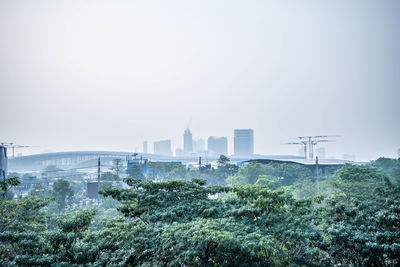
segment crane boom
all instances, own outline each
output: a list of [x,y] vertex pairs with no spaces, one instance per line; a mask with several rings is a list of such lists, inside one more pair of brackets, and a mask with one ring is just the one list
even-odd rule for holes
[[336,140],[327,139],[327,138],[338,137],[340,136],[336,135],[317,135],[315,136],[300,136],[297,138],[301,141],[297,142],[293,142],[283,143],[284,144],[290,144],[290,145],[294,144],[299,145],[303,145],[305,158],[308,159],[314,159],[314,149],[317,144],[320,143],[325,142],[323,143],[330,142],[335,142]]
[[8,148],[12,148],[12,157],[15,157],[15,148],[25,148],[34,147],[39,147],[37,146],[20,145],[17,145],[12,142],[1,142],[0,145]]

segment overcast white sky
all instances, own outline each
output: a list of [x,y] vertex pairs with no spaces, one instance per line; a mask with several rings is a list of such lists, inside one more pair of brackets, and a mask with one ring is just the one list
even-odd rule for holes
[[173,150],[183,146],[183,132],[189,122],[194,138],[206,138],[211,135],[228,137],[229,153],[233,153],[233,128],[253,128],[255,132],[255,152],[265,154],[297,154],[298,146],[282,146],[280,142],[295,141],[298,135],[341,135],[337,142],[326,145],[327,155],[355,154],[359,160],[375,159],[379,156],[395,157],[400,146],[400,0],[272,1],[251,0],[247,1],[219,0],[183,1],[110,1],[39,1],[0,0],[0,141],[13,142],[24,145],[37,145],[41,148],[19,150],[25,154],[44,151],[95,150],[141,151],[143,140],[172,139]]

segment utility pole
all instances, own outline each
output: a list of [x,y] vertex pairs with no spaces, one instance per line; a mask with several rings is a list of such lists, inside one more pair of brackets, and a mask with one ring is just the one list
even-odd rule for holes
[[199,156],[199,178],[201,178],[201,171],[202,173],[201,166],[201,162],[202,164],[201,160],[201,156]]
[[98,157],[98,184],[100,184],[100,157]]
[[319,164],[318,160],[318,156],[316,156],[316,174],[317,186],[318,196],[320,193],[320,188],[319,173],[319,167],[318,163]]
[[[98,192],[99,192],[100,186],[100,157],[98,157],[98,176],[97,174],[98,178],[97,176],[98,180]],[[97,199],[98,198],[99,201],[99,193],[98,195]]]

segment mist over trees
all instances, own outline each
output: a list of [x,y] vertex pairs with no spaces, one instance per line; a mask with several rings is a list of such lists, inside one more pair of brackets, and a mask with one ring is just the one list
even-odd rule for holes
[[[115,171],[103,173],[101,177],[103,183],[99,205],[86,208],[79,207],[82,187],[65,179],[55,179],[52,188],[34,187],[27,196],[16,198],[1,198],[0,203],[0,265],[5,266],[340,266],[398,266],[400,257],[400,193],[399,160],[382,158],[374,161],[368,166],[345,165],[322,180],[315,180],[315,174],[303,166],[278,163],[268,164],[252,163],[240,168],[225,157],[221,157],[215,168],[208,164],[196,170],[180,165],[161,165],[146,177],[139,175],[137,168],[127,169],[128,177],[123,181]],[[12,191],[19,182],[19,178],[10,178],[1,183],[2,195]]]

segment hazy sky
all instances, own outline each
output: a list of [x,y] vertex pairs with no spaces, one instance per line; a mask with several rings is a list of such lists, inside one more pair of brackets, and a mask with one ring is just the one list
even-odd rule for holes
[[45,151],[91,150],[141,151],[144,139],[151,142],[162,139],[172,139],[173,150],[183,146],[183,132],[189,122],[194,138],[206,138],[211,135],[228,137],[229,153],[233,153],[233,128],[253,128],[255,133],[255,152],[265,154],[297,154],[298,146],[281,145],[281,142],[295,141],[298,135],[341,135],[337,142],[325,145],[328,157],[355,153],[360,160],[373,159],[379,156],[396,157],[400,142],[400,1],[371,0],[259,1],[188,0],[176,1],[110,1],[37,1],[0,0],[0,141],[41,146],[36,149],[24,149],[19,152],[30,153]]

